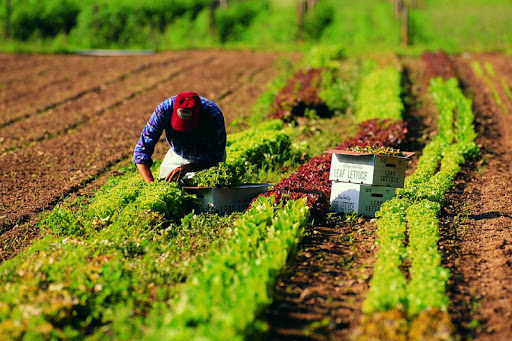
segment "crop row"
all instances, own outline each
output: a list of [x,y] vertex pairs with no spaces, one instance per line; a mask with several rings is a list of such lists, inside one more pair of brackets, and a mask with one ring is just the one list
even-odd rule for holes
[[[309,213],[303,201],[291,202],[284,208],[276,208],[270,200],[262,199],[248,212],[224,232],[225,241],[201,241],[196,234],[209,235],[209,230],[222,223],[219,219],[210,222],[188,216],[181,224],[162,229],[162,217],[168,210],[161,202],[174,195],[163,190],[156,205],[140,207],[139,213],[125,217],[135,220],[116,223],[104,229],[94,238],[81,239],[48,237],[36,243],[27,254],[5,263],[0,267],[0,278],[5,285],[0,293],[0,333],[2,339],[41,338],[72,338],[92,334],[92,339],[122,338],[163,335],[167,338],[181,339],[185,335],[207,336],[217,339],[227,336],[243,335],[257,312],[269,302],[268,290],[300,238]],[[144,194],[153,195],[159,186],[150,184]],[[204,249],[203,256],[197,251],[198,247]],[[161,183],[167,190],[173,186]]]
[[390,67],[377,70],[369,74],[363,81],[357,103],[358,110],[356,116],[357,121],[360,122],[375,118],[399,120],[402,119],[403,104],[400,97],[401,93],[401,79],[400,72]]
[[329,110],[324,101],[319,96],[320,86],[322,81],[321,70],[317,68],[310,68],[302,70],[298,70],[288,82],[284,88],[278,93],[270,113],[270,117],[287,121],[291,121],[300,116],[304,116],[306,109],[309,108],[316,111],[320,117],[325,117],[329,114]]
[[[505,104],[497,90],[494,81],[499,80],[491,64],[487,62],[484,65],[484,70],[478,61],[473,61],[471,64],[472,69],[477,76],[484,81],[484,82],[490,90],[493,97],[497,105],[501,108],[504,113],[508,114],[508,108]],[[499,77],[500,84],[503,91],[507,97],[512,105],[512,92],[509,86],[506,81],[503,77]]]
[[[169,251],[165,249],[173,233],[161,229],[166,219],[174,218],[173,213],[182,206],[180,190],[174,185],[161,182],[145,186],[136,198],[122,209],[113,223],[78,239],[72,234],[66,237],[49,234],[13,259],[3,263],[0,269],[0,279],[2,283],[1,296],[0,332],[3,339],[40,338],[70,338],[90,333],[96,328],[117,320],[116,311],[134,307],[131,315],[144,314],[153,294],[164,298],[169,296],[172,283],[179,279],[181,270],[174,266],[176,259],[172,257],[161,258],[157,256]],[[159,258],[163,262],[154,262]]]
[[[439,134],[425,148],[415,172],[406,178],[405,187],[397,192],[397,197],[382,205],[379,215],[377,234],[379,249],[369,292],[363,304],[363,311],[368,314],[390,310],[395,308],[407,312],[411,318],[428,309],[437,308],[445,313],[449,302],[446,295],[446,282],[449,276],[448,271],[441,266],[441,254],[437,247],[439,237],[438,224],[438,217],[445,193],[452,187],[453,181],[465,159],[479,150],[474,142],[476,135],[473,128],[474,115],[471,110],[471,101],[462,94],[456,79],[452,78],[445,81],[439,78],[431,80],[430,91],[439,112],[438,127]],[[409,271],[410,277],[409,282],[401,269],[406,259],[410,261]],[[366,331],[372,331],[371,320],[367,320]],[[408,247],[404,244],[406,231],[408,236]]]
[[260,169],[271,168],[282,164],[288,160],[295,157],[296,151],[292,148],[289,134],[283,130],[283,122],[279,120],[272,120],[260,124],[253,128],[247,129],[241,132],[228,135],[226,149],[227,157],[226,161],[218,166],[197,173],[192,180],[192,184],[203,187],[226,186],[236,186],[243,182],[250,182],[255,180]]
[[233,224],[233,233],[227,241],[221,252],[215,252],[205,258],[201,270],[189,278],[181,288],[176,300],[171,305],[171,311],[167,312],[157,324],[155,334],[150,336],[155,339],[178,340],[207,339],[214,340],[242,340],[244,336],[258,331],[258,324],[254,324],[255,316],[272,301],[269,294],[278,274],[285,265],[288,258],[294,251],[302,236],[309,212],[304,200],[290,201],[283,207],[276,207],[271,199],[260,197],[253,203],[252,208]]
[[327,118],[350,111],[355,105],[355,100],[361,76],[365,71],[366,66],[355,60],[343,63],[339,62],[344,58],[343,52],[339,47],[334,46],[330,47],[313,47],[306,57],[306,66],[298,69],[294,72],[289,71],[290,75],[280,86],[278,91],[270,105],[268,117],[274,119],[278,119],[288,122],[296,122],[299,117],[316,118]]
[[[131,172],[122,177],[112,179],[89,203],[82,199],[66,206],[58,206],[41,220],[40,227],[47,235],[22,254],[3,263],[0,269],[0,280],[3,285],[0,291],[0,332],[2,339],[35,338],[69,338],[92,334],[94,338],[100,338],[105,332],[128,336],[141,330],[142,319],[156,309],[169,309],[169,300],[176,295],[176,287],[184,278],[202,268],[223,244],[215,242],[228,230],[211,236],[205,229],[216,230],[234,218],[201,218],[192,214],[184,217],[187,197],[177,185],[161,182],[145,185],[138,174]],[[228,150],[231,156],[227,161],[233,164],[245,164],[260,159],[262,153],[284,151],[290,148],[289,138],[278,130],[283,127],[281,122],[266,123],[267,132],[257,129],[229,137]],[[300,203],[290,205],[258,228],[270,231],[274,229],[284,243],[291,249],[288,232],[300,237],[299,231],[303,224],[295,224],[306,219],[308,210],[298,208]],[[253,237],[247,240],[258,240],[257,245],[273,245],[273,252],[285,252],[275,239],[266,236],[263,240]],[[286,215],[298,216],[286,226],[282,221]],[[262,274],[246,273],[250,281]],[[188,235],[191,228],[203,233]],[[250,223],[250,218],[242,218],[240,224]],[[198,260],[209,249],[212,254]],[[235,237],[233,245],[244,242]]]
[[[57,207],[42,220],[41,228],[50,230],[54,234],[62,236],[72,235],[80,236],[96,230],[114,222],[127,205],[137,199],[145,184],[137,173],[129,173],[123,178],[112,179],[93,200],[89,205],[82,205],[80,201],[70,207]],[[226,164],[238,167],[259,167],[266,154],[271,155],[287,155],[291,153],[289,136],[279,130],[283,127],[281,121],[271,121],[241,133],[227,135],[227,157]],[[209,178],[203,177],[203,182],[218,182],[218,166]],[[230,176],[237,175],[230,172]],[[179,219],[182,215],[176,215]]]

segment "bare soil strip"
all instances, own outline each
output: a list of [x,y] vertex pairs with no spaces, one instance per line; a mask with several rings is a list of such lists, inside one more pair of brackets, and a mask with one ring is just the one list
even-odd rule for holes
[[[16,59],[7,63],[6,67],[0,74],[0,84],[8,84],[15,87],[9,91],[12,93],[13,89],[17,89],[28,81],[37,83],[48,82],[66,77],[69,82],[72,78],[76,78],[76,71],[84,71],[97,72],[95,66],[99,68],[116,67],[123,64],[128,65],[132,63],[138,64],[142,64],[150,62],[156,62],[161,58],[169,58],[169,54],[173,54],[176,52],[166,52],[142,57],[138,56],[117,56],[113,57],[93,56],[65,55],[16,55]],[[0,55],[1,56],[10,56],[10,55]]]
[[[279,56],[279,54],[225,51],[198,51],[197,55],[213,61],[208,66],[198,62],[191,67],[186,58],[180,61],[183,71],[166,81],[157,83],[153,88],[132,98],[106,111],[96,119],[92,120],[65,134],[58,135],[53,138],[44,140],[0,157],[2,168],[0,174],[0,204],[1,230],[6,231],[33,220],[42,209],[49,209],[63,197],[78,190],[86,184],[92,182],[112,166],[123,160],[129,158],[141,131],[155,107],[164,99],[176,93],[192,89],[214,100],[226,93],[226,89],[236,89],[231,96],[236,96],[238,89],[249,89],[253,92],[263,92],[266,82],[249,84],[254,79],[258,79],[258,73],[268,69]],[[231,104],[228,100],[221,108],[227,113],[236,108],[249,111],[257,97]],[[163,142],[157,146],[156,157],[161,157],[166,150]],[[92,103],[91,112],[97,103]]]
[[[251,74],[242,86],[238,87],[235,91],[226,94],[222,99],[218,100],[218,103],[221,108],[228,107],[231,109],[227,112],[225,112],[225,121],[226,119],[228,134],[234,129],[230,125],[233,123],[244,125],[244,119],[252,115],[251,109],[262,94],[262,89],[266,90],[265,86],[275,75],[275,69],[273,65],[267,65],[261,69],[259,73]],[[261,84],[264,84],[263,89]]]
[[252,115],[251,111],[246,109],[247,103],[251,103],[249,108],[252,108],[261,95],[261,86],[253,86],[256,84],[267,84],[269,80],[275,72],[275,69],[273,65],[268,64],[263,66],[247,75],[242,81],[242,84],[236,84],[225,91],[218,97],[217,102],[221,108],[227,107],[232,108],[225,115],[225,120],[228,125],[227,129],[229,134],[230,130],[229,124],[233,121],[239,120]]
[[478,143],[481,148],[482,158],[474,161],[470,168],[460,176],[448,197],[442,226],[443,236],[441,248],[445,250],[445,265],[451,270],[450,289],[449,294],[452,301],[451,313],[464,339],[487,340],[512,340],[512,165],[512,115],[506,115],[496,104],[491,93],[482,80],[475,76],[470,66],[470,62],[475,59],[481,62],[491,62],[497,72],[503,75],[509,83],[512,78],[511,57],[489,55],[454,57],[459,76],[463,84],[472,95],[479,134]]
[[273,303],[267,310],[264,318],[271,325],[267,340],[344,340],[349,338],[353,329],[358,326],[361,315],[360,307],[365,296],[375,259],[374,247],[375,237],[375,225],[368,219],[362,222],[352,224],[340,222],[316,226],[302,242],[302,248],[297,257],[295,264],[290,267],[282,280],[275,287],[276,294]]
[[[98,87],[97,91],[92,91],[72,101],[67,101],[58,106],[32,118],[29,125],[24,121],[19,121],[6,127],[0,128],[0,132],[3,138],[0,142],[0,154],[14,151],[31,143],[54,137],[85,124],[92,119],[99,119],[102,115],[127,102],[131,99],[150,90],[162,82],[167,82],[181,73],[183,69],[193,68],[197,65],[208,66],[213,57],[197,55],[189,57],[179,65],[179,59],[171,59],[162,64],[155,64],[142,71],[120,81]],[[269,72],[273,72],[273,66],[269,64],[254,70],[220,93],[217,98],[219,105],[230,105],[230,101],[234,98],[241,104],[240,108],[245,108],[245,104],[239,102],[243,101],[247,102],[248,98],[239,95],[241,90],[250,89],[254,77],[261,74],[270,77]],[[243,113],[238,111],[238,106],[237,110],[226,113],[226,122],[239,116]],[[250,99],[253,101],[258,98],[254,96]],[[244,88],[240,88],[241,83]],[[247,115],[247,111],[243,114]]]

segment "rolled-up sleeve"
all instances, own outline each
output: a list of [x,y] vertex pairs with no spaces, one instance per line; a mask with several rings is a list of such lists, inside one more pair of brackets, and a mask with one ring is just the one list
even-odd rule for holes
[[152,114],[148,122],[144,128],[134,150],[133,162],[136,164],[145,164],[151,166],[153,162],[152,157],[155,147],[160,138],[164,129],[164,117],[163,117],[165,108],[164,103],[161,103]]

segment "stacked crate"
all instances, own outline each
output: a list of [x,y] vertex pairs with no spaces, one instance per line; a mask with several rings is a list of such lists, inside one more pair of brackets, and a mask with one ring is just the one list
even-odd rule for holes
[[330,211],[349,214],[354,212],[366,216],[374,216],[384,202],[391,199],[395,196],[395,189],[403,187],[404,183],[408,160],[414,153],[403,153],[403,156],[395,156],[356,152],[332,149],[327,152],[332,153],[332,159],[329,179],[332,183],[330,202]]

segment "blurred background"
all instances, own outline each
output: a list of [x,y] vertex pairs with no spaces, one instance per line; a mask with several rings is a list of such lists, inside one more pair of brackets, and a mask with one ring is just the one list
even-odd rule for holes
[[306,49],[313,44],[336,44],[342,46],[348,54],[369,50],[396,50],[418,53],[427,49],[442,49],[451,52],[494,50],[510,53],[512,44],[512,1],[506,0],[304,0],[78,0],[0,0],[0,50],[4,52],[71,52],[84,49],[141,49],[160,50],[221,47],[272,50]]

